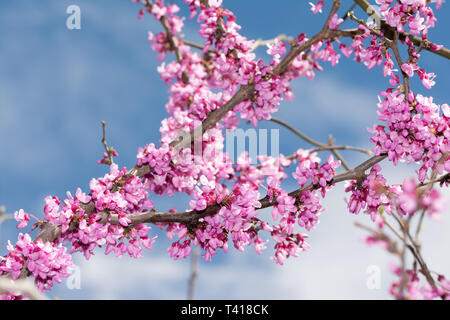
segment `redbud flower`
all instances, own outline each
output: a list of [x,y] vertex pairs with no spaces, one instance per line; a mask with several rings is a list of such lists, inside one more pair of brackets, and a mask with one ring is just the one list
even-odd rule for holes
[[309,2],[310,6],[311,6],[311,10],[314,14],[321,13],[322,13],[322,9],[324,5],[324,1],[318,1],[317,4],[315,4],[311,2]]
[[25,228],[30,220],[29,214],[27,213],[25,213],[23,209],[19,209],[21,210],[15,212],[14,215],[15,220],[19,222],[17,226],[17,229],[21,229]]

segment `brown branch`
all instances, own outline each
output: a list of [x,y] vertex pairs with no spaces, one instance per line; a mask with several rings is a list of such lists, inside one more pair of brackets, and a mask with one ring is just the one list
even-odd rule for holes
[[[346,170],[350,170],[350,168],[349,166],[340,153],[335,148],[331,148],[331,151],[336,158],[341,161],[341,163]],[[332,147],[334,146],[334,140],[331,134],[330,134],[328,138],[329,142],[329,146]]]
[[[168,23],[167,19],[165,16],[161,16],[160,20],[161,24],[165,30],[167,37],[168,40],[171,47],[174,51],[176,56],[177,62],[181,63],[183,59],[178,45],[177,44],[172,34],[171,33],[170,27]],[[146,0],[145,6],[150,10],[151,13],[153,6],[153,5],[151,0]]]
[[[180,40],[184,43],[182,44],[184,44],[191,47],[202,50],[204,49],[204,46],[200,44],[187,40],[183,39]],[[214,50],[210,49],[209,48],[208,52],[212,53],[216,52]]]
[[427,186],[432,185],[438,182],[442,184],[450,181],[450,173],[446,173],[448,174],[442,175],[442,176],[438,178],[432,179],[429,181],[425,182],[421,182],[419,185],[419,187],[423,187]]
[[398,47],[399,33],[395,30],[393,40],[388,43],[389,46],[392,50],[394,54],[395,60],[396,58],[397,63],[402,75],[403,82],[405,97],[406,101],[409,101],[409,98],[408,98],[410,90],[409,76],[402,70],[403,60],[399,51]]
[[[152,210],[146,212],[128,215],[127,218],[131,219],[131,224],[152,223],[181,223],[185,225],[194,225],[198,220],[207,216],[212,216],[220,210],[221,204],[214,204],[201,211],[189,211],[177,213],[163,213]],[[371,158],[365,161],[353,169],[336,175],[329,184],[333,184],[349,180],[358,180],[364,178],[365,172],[367,170],[379,162],[385,159],[388,155],[379,155]],[[60,228],[50,223],[46,222],[41,225],[41,229],[38,237],[44,241],[52,242],[58,238],[61,232]],[[119,224],[118,215],[101,212],[97,214],[103,215],[102,224],[108,221],[112,224]],[[298,197],[301,192],[305,190],[312,190],[320,188],[316,185],[311,184],[291,192],[289,195],[294,198]],[[270,201],[268,196],[259,200],[261,205],[260,209],[266,208],[277,204],[276,199]],[[86,214],[94,213],[95,205],[91,202],[88,204],[83,204]]]
[[356,6],[358,4],[354,3],[352,5],[341,18],[345,21],[349,16],[349,13],[353,11],[353,10]]
[[[166,33],[167,38],[171,48],[174,52],[176,57],[177,62],[181,64],[183,60],[183,59],[178,43],[177,45],[177,40],[171,32],[169,23],[168,22],[166,16],[162,16],[159,20],[164,29]],[[182,73],[182,79],[183,83],[187,84],[189,81],[188,73],[185,69]],[[150,11],[151,13],[153,5],[151,1],[152,0],[146,0],[145,5]]]
[[[213,216],[219,211],[222,206],[219,204],[213,204],[201,211],[196,211],[194,210],[185,212],[173,213],[163,213],[152,210],[146,212],[129,215],[127,216],[131,221],[132,224],[150,223],[181,223],[187,225],[194,225],[198,220],[207,216]],[[372,157],[353,169],[336,175],[329,184],[330,185],[344,181],[351,180],[357,180],[363,178],[366,170],[367,170],[387,157],[386,155],[381,155]],[[289,196],[296,198],[302,191],[318,189],[321,187],[312,183],[289,193]],[[106,223],[108,221],[112,224],[119,224],[118,215],[102,212],[103,216],[102,223]],[[276,198],[270,201],[268,196],[266,196],[259,200],[261,206],[258,210],[273,206],[277,204]]]
[[[432,50],[432,48],[437,46],[437,45],[427,40],[424,40],[418,37],[405,32],[399,33],[399,39],[404,42],[407,36],[416,46],[422,46],[426,50],[430,52],[441,56],[445,58],[450,59],[450,50],[444,47],[439,50]],[[371,6],[367,0],[354,0],[357,5],[366,13],[369,13],[373,16],[380,21],[380,27],[384,35],[392,40],[394,38],[393,36],[396,29],[388,24],[384,21],[376,10]]]
[[398,223],[402,230],[405,236],[410,242],[410,244],[404,239],[403,241],[413,255],[416,260],[420,265],[422,274],[424,275],[427,281],[434,290],[437,290],[436,284],[426,263],[421,254],[420,249],[412,237],[409,228],[409,223],[402,221],[394,212],[392,215]]
[[101,141],[105,149],[106,153],[107,154],[109,163],[108,162],[104,162],[109,165],[113,163],[114,163],[113,158],[114,152],[114,148],[112,147],[108,147],[106,139],[106,122],[102,120],[101,122],[102,126],[102,132],[103,134],[102,139]]
[[232,111],[235,106],[244,101],[252,97],[254,89],[254,85],[246,85],[240,87],[236,94],[226,103],[221,107],[209,113],[205,120],[204,119],[201,125],[201,130],[197,127],[189,133],[185,133],[176,138],[175,140],[170,143],[170,146],[180,150],[188,146],[190,146],[192,141],[194,141],[195,134],[197,134],[197,132],[201,132],[201,137],[204,132],[211,128],[219,121],[230,111]]
[[350,150],[359,152],[363,153],[367,155],[371,155],[373,153],[369,150],[367,150],[363,148],[356,147],[344,145],[342,146],[337,146],[333,145],[331,146],[325,146],[311,149],[307,150],[312,153],[313,152],[323,151],[332,150]]

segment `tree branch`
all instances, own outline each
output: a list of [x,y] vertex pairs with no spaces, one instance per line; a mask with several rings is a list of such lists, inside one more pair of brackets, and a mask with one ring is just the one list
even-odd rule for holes
[[[350,30],[333,30],[329,29],[328,24],[332,17],[337,11],[340,5],[340,0],[334,0],[332,8],[321,31],[311,38],[306,41],[299,44],[292,45],[291,49],[273,70],[273,74],[277,75],[281,75],[288,71],[290,65],[295,58],[304,51],[321,40],[332,39],[339,37],[352,37],[363,32],[363,30],[354,29]],[[190,144],[194,139],[195,133],[199,132],[203,133],[211,128],[227,114],[228,112],[233,110],[236,105],[252,97],[255,88],[255,84],[248,84],[240,87],[236,94],[226,103],[221,107],[209,113],[206,118],[199,127],[197,127],[189,133],[180,134],[175,140],[170,143],[171,146],[180,150],[190,145]]]
[[[183,60],[183,58],[178,44],[176,38],[172,35],[169,24],[166,17],[167,16],[163,16],[159,19],[161,24],[165,30],[167,38],[171,47],[175,53],[176,58],[177,62],[181,64]],[[183,83],[187,84],[189,82],[189,78],[186,70],[184,70],[182,74],[182,79]],[[151,0],[146,0],[145,5],[151,12],[152,10],[153,5],[151,1]]]
[[[191,211],[175,213],[165,213],[157,212],[153,210],[141,213],[134,214],[126,216],[131,220],[131,224],[150,223],[181,223],[187,225],[192,225],[198,222],[198,220],[207,216],[213,216],[219,211],[222,206],[219,204],[213,204],[201,211]],[[348,180],[357,180],[363,178],[366,170],[367,170],[379,162],[385,159],[388,155],[381,155],[372,157],[353,169],[336,175],[330,183],[330,185]],[[321,187],[311,183],[304,187],[291,192],[289,196],[296,198],[302,191],[318,189]],[[118,215],[111,215],[105,212],[102,212],[103,218],[100,222],[105,223],[108,221],[112,224],[119,224]],[[276,198],[272,201],[270,201],[268,196],[266,196],[259,200],[261,207],[257,210],[266,208],[277,204]]]
[[[399,40],[404,41],[408,37],[415,45],[419,46],[423,46],[426,50],[430,52],[441,56],[445,58],[450,59],[450,50],[444,47],[438,50],[432,50],[432,48],[437,46],[437,45],[427,40],[424,40],[418,37],[405,32],[399,32]],[[380,21],[380,26],[385,36],[386,36],[392,40],[394,33],[397,30],[385,22],[374,7],[366,0],[354,0],[357,5],[366,13],[369,13],[373,16]]]

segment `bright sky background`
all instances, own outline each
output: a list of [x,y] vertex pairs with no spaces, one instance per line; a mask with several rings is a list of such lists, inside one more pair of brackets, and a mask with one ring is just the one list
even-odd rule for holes
[[[0,203],[11,213],[21,208],[43,218],[43,199],[48,195],[64,196],[67,190],[74,192],[78,186],[86,190],[91,178],[103,175],[107,168],[96,164],[102,153],[100,120],[106,120],[108,128],[108,140],[119,152],[118,164],[130,167],[134,166],[137,148],[151,142],[158,143],[160,121],[166,117],[167,88],[160,79],[156,69],[159,63],[147,40],[148,31],[159,32],[162,27],[147,14],[143,20],[137,20],[139,6],[128,0],[109,1],[105,0],[2,0],[0,5]],[[196,299],[314,299],[320,298],[359,299],[389,298],[388,287],[393,278],[387,267],[391,257],[380,248],[367,248],[360,240],[365,233],[353,226],[354,222],[370,223],[367,216],[349,214],[344,203],[343,185],[339,185],[323,203],[328,209],[321,217],[321,223],[310,234],[311,249],[281,266],[275,265],[269,258],[273,251],[270,246],[261,256],[257,256],[251,247],[241,254],[230,246],[229,255],[219,254],[210,262],[201,261],[196,291]],[[344,57],[335,69],[324,63],[324,72],[318,73],[315,80],[299,79],[291,84],[297,99],[291,102],[283,102],[276,116],[290,123],[317,140],[325,141],[330,133],[342,144],[371,148],[366,129],[376,122],[377,94],[389,85],[378,67],[368,72],[362,65]],[[74,256],[75,263],[81,268],[81,290],[69,290],[64,281],[48,294],[64,299],[186,299],[190,260],[174,261],[166,254],[168,242],[162,233],[151,251],[145,251],[145,257],[138,260],[103,255],[103,249],[88,261],[78,254]],[[282,33],[293,36],[303,31],[309,36],[319,29],[325,17],[321,15],[314,16],[309,10],[308,1],[249,1],[225,0],[225,7],[234,12],[245,36],[251,39],[270,39]],[[443,223],[426,220],[423,253],[431,269],[450,275],[450,258],[447,253],[450,241],[448,209]],[[414,80],[412,90],[434,96],[437,104],[450,103],[450,69],[448,61],[426,52],[420,64],[437,75],[435,87],[429,92]],[[432,41],[450,46],[446,30],[450,30],[450,22],[443,17],[450,13],[448,3],[437,14],[439,26],[429,34]],[[307,145],[285,129],[280,128],[280,152],[287,154]],[[80,6],[82,15],[81,30],[67,30],[66,25],[66,8],[73,3]],[[402,166],[394,168],[383,161],[384,176],[393,178],[388,182],[399,183],[415,169]],[[7,239],[16,240],[18,232],[13,220],[2,225],[0,237],[0,254],[6,254]],[[156,207],[162,211],[174,206],[181,210],[188,208],[188,196],[169,198],[157,198]],[[382,285],[379,290],[369,290],[366,285],[367,268],[372,265],[380,266]],[[185,38],[199,42],[196,22],[186,19]],[[344,156],[352,166],[362,161],[365,155],[346,152]],[[342,0],[343,9],[350,7],[352,0]],[[264,128],[279,128],[271,123],[261,122]],[[265,48],[256,52],[264,58]],[[186,11],[186,6],[178,0],[178,4]]]

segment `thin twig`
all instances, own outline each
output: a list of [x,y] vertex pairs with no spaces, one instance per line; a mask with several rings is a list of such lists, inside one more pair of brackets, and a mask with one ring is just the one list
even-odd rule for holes
[[333,143],[330,144],[330,140],[328,145],[319,142],[309,137],[302,133],[298,130],[285,122],[277,118],[273,117],[270,120],[283,126],[287,128],[294,133],[303,139],[311,144],[312,144],[321,148],[321,150],[329,150],[339,159],[346,170],[350,170],[350,168],[341,155],[338,153],[337,148],[333,148]]
[[372,153],[371,151],[363,148],[356,147],[344,145],[345,146],[338,146],[332,145],[334,146],[327,146],[310,149],[308,151],[312,153],[313,152],[323,151],[332,150],[350,150],[359,152],[363,153],[367,155],[371,155]]
[[198,262],[200,254],[200,250],[198,248],[194,248],[191,258],[191,269],[188,286],[188,295],[187,299],[189,300],[193,300],[194,299],[195,287],[195,282],[198,275]]
[[106,137],[106,123],[103,119],[101,122],[102,126],[102,130],[103,134],[102,139],[101,141],[105,149],[108,159],[109,163],[106,164],[112,164],[114,163],[113,158],[114,149],[111,147],[109,148],[107,144]]
[[288,36],[284,34],[281,34],[276,37],[272,39],[264,40],[261,38],[258,39],[254,42],[252,47],[250,51],[253,51],[257,49],[258,47],[263,46],[269,45],[275,43],[276,40],[281,41],[292,41],[294,38],[290,36]]
[[[431,287],[436,290],[437,288],[436,284],[427,265],[420,252],[420,249],[412,237],[409,231],[409,223],[407,226],[393,211],[392,215],[399,225],[405,236],[406,237],[402,237],[391,227],[390,227],[394,232],[402,241],[413,255],[415,259],[419,264],[421,268],[422,273]],[[410,240],[409,244],[407,240]]]
[[[200,44],[190,41],[189,40],[181,39],[181,40],[185,45],[198,49],[203,50],[204,48],[204,46]],[[211,53],[215,53],[215,51],[213,49],[209,49],[208,52]]]
[[420,237],[420,232],[422,229],[422,225],[424,218],[425,214],[425,210],[424,208],[421,212],[418,223],[416,228],[415,237],[415,241],[414,241],[418,246],[420,241],[419,235]]
[[301,132],[297,129],[287,123],[282,120],[275,117],[271,117],[270,121],[277,123],[285,127],[307,142],[313,145],[320,147],[330,147],[317,141],[309,137]]
[[404,237],[400,235],[398,231],[383,217],[384,224],[400,239],[404,244],[406,241]]
[[[335,156],[335,157],[341,161],[341,163],[346,170],[350,170],[350,168],[349,166],[341,155],[337,150],[337,149],[332,148],[331,151]],[[329,136],[328,143],[331,148],[334,144],[334,141],[332,135],[330,134]]]
[[393,52],[399,68],[401,72],[403,81],[403,86],[404,88],[405,98],[408,102],[410,98],[408,98],[410,90],[409,76],[402,70],[403,60],[399,51],[398,46],[399,34],[396,30],[394,33],[394,40],[390,41],[389,45]]
[[432,179],[426,182],[421,182],[419,185],[419,187],[423,187],[427,186],[432,185],[438,182],[443,183],[450,181],[450,173],[446,173],[448,174],[442,175],[442,176],[438,178]]
[[402,253],[398,250],[397,246],[397,242],[396,242],[389,237],[386,233],[384,233],[380,230],[376,230],[369,227],[358,222],[354,222],[354,225],[357,227],[372,233],[373,237],[380,240],[385,241],[388,245],[388,246],[387,250],[391,253],[400,257]]
[[[164,29],[166,33],[167,39],[171,48],[175,53],[176,58],[177,62],[181,64],[183,60],[182,54],[181,53],[180,48],[177,42],[179,40],[173,35],[172,35],[169,23],[166,17],[166,16],[163,15],[159,20]],[[188,84],[189,82],[189,78],[188,74],[186,70],[185,69],[182,73],[182,79],[183,83]],[[153,5],[151,0],[146,0],[145,5],[150,11],[151,13]]]
[[340,18],[344,20],[344,21],[349,17],[349,13],[353,11],[352,10],[356,7],[357,4],[355,3],[346,11],[345,15],[344,15]]
[[410,233],[409,228],[408,226],[403,225],[405,234],[406,234],[411,243],[410,250],[416,258],[421,268],[421,271],[432,288],[436,290],[437,288],[436,284],[426,263],[421,254],[421,252],[420,248],[414,240]]

